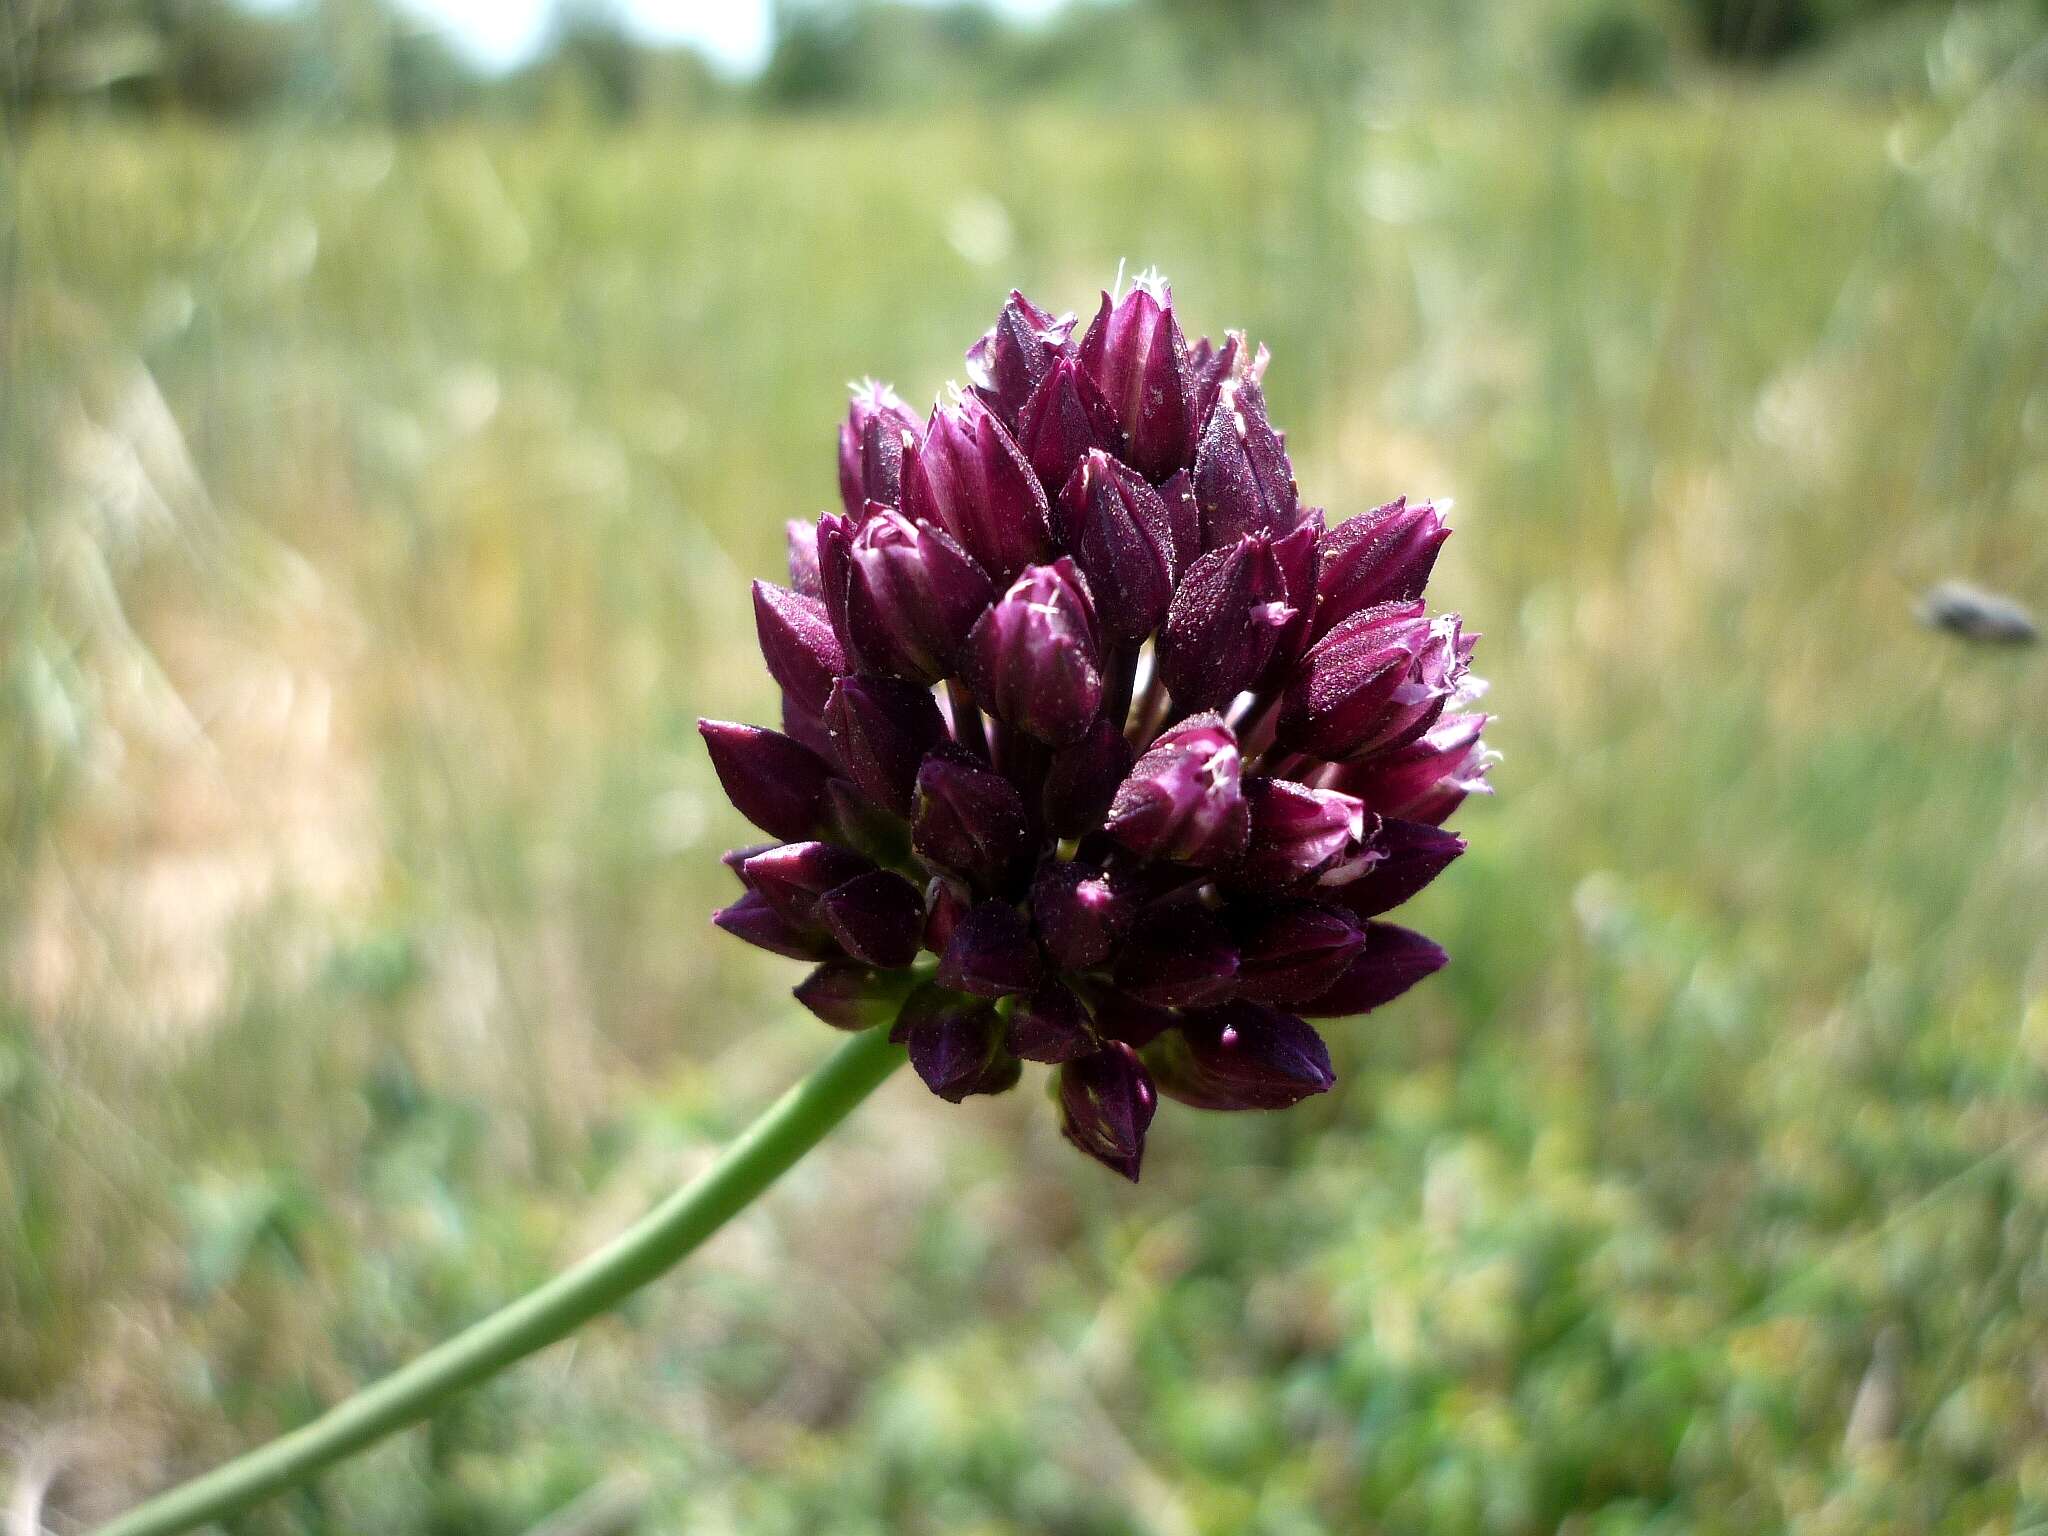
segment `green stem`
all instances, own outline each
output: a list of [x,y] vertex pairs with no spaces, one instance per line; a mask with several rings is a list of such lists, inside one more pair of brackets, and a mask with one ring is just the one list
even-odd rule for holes
[[311,1422],[146,1502],[99,1529],[95,1536],[166,1536],[232,1515],[430,1413],[443,1401],[561,1338],[663,1274],[748,1205],[871,1093],[898,1065],[904,1054],[879,1027],[855,1036],[755,1121],[710,1167],[613,1240],[555,1278],[337,1405]]

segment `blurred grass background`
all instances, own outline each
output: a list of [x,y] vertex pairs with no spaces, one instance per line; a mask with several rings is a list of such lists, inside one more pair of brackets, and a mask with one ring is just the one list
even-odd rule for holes
[[[1123,262],[1164,267],[1193,330],[1243,325],[1275,351],[1269,387],[1307,494],[1341,516],[1403,492],[1458,501],[1439,587],[1486,635],[1501,793],[1461,817],[1473,849],[1415,911],[1455,964],[1401,1004],[1332,1034],[1339,1089],[1284,1116],[1162,1115],[1135,1191],[1061,1148],[1038,1086],[954,1110],[903,1079],[703,1256],[608,1320],[237,1530],[1225,1533],[2040,1532],[2048,1520],[2048,687],[2039,652],[1970,650],[1911,622],[1913,596],[1952,574],[2048,600],[2048,52],[2035,8],[1894,13],[1762,75],[1686,57],[1588,96],[1572,7],[1527,42],[1498,9],[1489,92],[1438,90],[1472,59],[1419,52],[1406,90],[1132,101],[945,98],[919,116],[859,98],[807,115],[729,100],[681,117],[463,112],[405,131],[320,102],[229,119],[163,108],[17,111],[5,151],[0,705],[0,1478],[17,1531],[64,1531],[313,1412],[581,1253],[691,1171],[830,1042],[786,997],[796,968],[712,935],[722,848],[748,838],[697,749],[695,716],[769,717],[745,582],[780,569],[783,521],[829,503],[843,380],[872,372],[928,399],[1011,286],[1083,310]],[[1399,81],[1405,65],[1338,25],[1326,51]]]

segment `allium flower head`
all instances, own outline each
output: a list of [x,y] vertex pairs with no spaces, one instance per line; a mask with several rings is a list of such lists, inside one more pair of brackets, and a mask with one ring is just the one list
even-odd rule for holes
[[1046,1063],[1068,1141],[1133,1180],[1159,1096],[1217,1111],[1283,1108],[1333,1085],[1330,1052],[1311,1023],[1375,1009],[1446,963],[1438,945],[1384,919],[1465,850],[1441,824],[1468,794],[1488,791],[1472,646],[1455,615],[1429,615],[1423,591],[1449,529],[1437,505],[1399,500],[1334,525],[1304,501],[1262,393],[1267,357],[1238,334],[1188,344],[1165,283],[1148,273],[1080,326],[1014,293],[967,358],[968,381],[922,421],[885,385],[858,385],[837,445],[842,508],[789,526],[789,585],[755,584],[761,652],[783,696],[782,729],[703,721],[713,766],[736,808],[773,841],[727,856],[744,890],[714,921],[750,944],[815,965],[794,995],[828,1025],[890,1029],[931,1091],[952,1102],[1017,1084],[1023,1062]]

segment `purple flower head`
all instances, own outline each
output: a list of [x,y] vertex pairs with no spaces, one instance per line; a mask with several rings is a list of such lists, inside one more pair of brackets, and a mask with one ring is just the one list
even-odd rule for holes
[[739,939],[810,965],[796,1000],[835,1029],[888,1028],[932,1091],[952,1101],[1008,1089],[1032,1062],[1054,1071],[1064,1136],[1087,1155],[1134,1179],[1160,1095],[1212,1111],[1279,1109],[1332,1086],[1331,1053],[1308,1021],[1377,1009],[1446,963],[1431,940],[1379,919],[1437,877],[1466,846],[1440,825],[1489,772],[1466,635],[1454,615],[1430,615],[1423,594],[1447,530],[1436,505],[1396,501],[1330,527],[1302,498],[1261,389],[1267,355],[1234,332],[1188,344],[1164,281],[1148,276],[1103,301],[1084,331],[1014,293],[968,357],[968,384],[922,422],[886,387],[861,385],[839,436],[840,509],[789,528],[789,586],[758,583],[753,597],[761,651],[781,695],[782,730],[702,721],[711,766],[736,809],[772,841],[727,855],[743,890],[713,921]]

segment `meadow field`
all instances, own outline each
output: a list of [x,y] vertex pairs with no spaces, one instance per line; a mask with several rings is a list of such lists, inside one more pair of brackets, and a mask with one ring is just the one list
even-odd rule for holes
[[786,994],[800,971],[713,933],[724,847],[750,839],[701,754],[695,717],[768,718],[746,580],[780,570],[784,521],[829,503],[844,381],[872,373],[929,402],[1011,287],[1084,311],[1123,264],[1164,268],[1192,330],[1242,325],[1274,351],[1268,388],[1307,496],[1339,517],[1405,492],[1457,502],[1438,587],[1483,635],[1500,793],[1460,814],[1471,847],[1414,914],[1455,962],[1396,1006],[1330,1031],[1339,1087],[1283,1116],[1162,1115],[1135,1189],[1061,1148],[1037,1070],[1011,1095],[946,1107],[906,1074],[705,1254],[607,1320],[237,1531],[916,1533],[2037,1533],[2048,1528],[2048,661],[1922,628],[1915,597],[1951,575],[2048,601],[2048,118],[2038,91],[1995,78],[1899,111],[1761,86],[1651,103],[1346,114],[735,121],[633,131],[42,125],[6,163],[0,769],[0,1469],[57,1533],[298,1420],[590,1248],[689,1173],[833,1042]]

